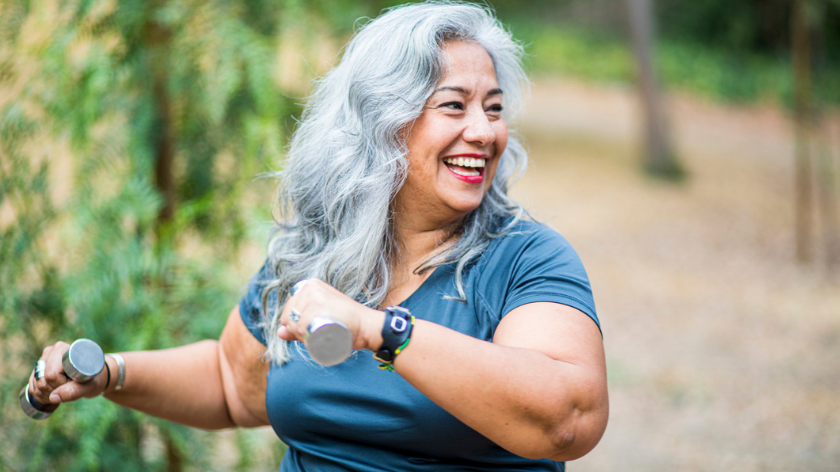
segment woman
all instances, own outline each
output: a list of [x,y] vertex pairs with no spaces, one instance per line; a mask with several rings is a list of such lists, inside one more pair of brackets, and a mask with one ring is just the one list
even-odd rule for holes
[[[62,342],[44,350],[45,376],[29,379],[37,401],[56,403],[103,394],[113,402],[173,421],[206,429],[271,425],[289,448],[280,470],[564,470],[563,462],[590,452],[603,434],[608,413],[603,345],[588,280],[574,249],[556,232],[527,220],[521,207],[506,196],[508,180],[526,158],[521,146],[509,136],[506,124],[520,101],[521,51],[486,8],[438,2],[395,7],[361,29],[347,47],[340,64],[321,81],[292,140],[279,198],[283,217],[269,247],[269,261],[253,279],[241,304],[233,309],[219,341],[206,341],[173,349],[106,356],[112,380],[104,372],[86,385],[65,380],[60,361],[68,346]],[[346,361],[331,368],[311,362],[303,342],[310,320],[326,314],[348,326],[356,352]],[[298,280],[307,280],[292,296],[288,292]]]

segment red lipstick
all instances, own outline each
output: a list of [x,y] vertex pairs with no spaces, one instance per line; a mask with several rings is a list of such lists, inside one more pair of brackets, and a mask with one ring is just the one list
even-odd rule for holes
[[[453,176],[462,181],[472,184],[481,184],[484,179],[484,173],[487,160],[489,160],[489,156],[476,153],[464,153],[462,154],[450,155],[443,157],[444,163]],[[478,172],[478,175],[462,175],[454,170],[455,167],[464,168],[468,168],[465,166],[459,166],[456,164],[451,164],[446,162],[447,159],[458,159],[456,158],[479,159],[483,159],[485,162],[485,166],[477,167],[467,167]]]

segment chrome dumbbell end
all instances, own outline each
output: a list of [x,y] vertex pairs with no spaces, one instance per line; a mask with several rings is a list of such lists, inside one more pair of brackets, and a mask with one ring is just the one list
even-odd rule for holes
[[79,383],[85,383],[91,380],[103,370],[105,364],[104,353],[100,346],[92,340],[82,338],[75,341],[65,353],[62,358],[62,365],[67,376]]
[[61,405],[43,404],[39,402],[29,394],[29,385],[27,384],[20,392],[19,397],[20,405],[24,413],[31,418],[37,420],[42,420],[47,418]]
[[[101,372],[105,365],[104,352],[98,344],[88,339],[77,339],[63,356],[62,363],[65,375],[75,381],[82,383],[88,382]],[[42,420],[47,418],[61,405],[57,404],[43,404],[37,401],[29,392],[29,383],[22,390],[19,396],[20,404],[24,414],[35,420]]]
[[306,334],[305,344],[312,359],[323,366],[333,366],[344,362],[351,354],[353,341],[352,336],[347,326],[337,320],[327,317],[315,317],[311,321]]

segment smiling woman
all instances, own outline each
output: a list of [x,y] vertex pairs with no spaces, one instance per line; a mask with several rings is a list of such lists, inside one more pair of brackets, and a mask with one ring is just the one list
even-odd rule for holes
[[423,112],[411,127],[406,141],[409,171],[402,188],[397,195],[396,203],[400,213],[419,215],[438,221],[432,224],[438,228],[450,221],[459,220],[479,206],[493,179],[500,159],[506,149],[508,138],[507,126],[502,116],[502,92],[499,88],[492,59],[483,47],[475,43],[462,41],[450,41],[444,44],[442,52],[445,62],[442,76],[436,88],[426,102]]
[[[589,282],[581,261],[566,240],[554,231],[529,220],[524,210],[507,196],[508,181],[527,158],[520,144],[508,135],[506,121],[518,108],[522,83],[521,50],[486,8],[462,3],[430,2],[393,8],[363,27],[348,45],[340,64],[319,82],[291,142],[286,168],[280,174],[280,218],[269,248],[268,259],[229,318],[220,339],[163,351],[125,353],[107,361],[119,378],[110,382],[104,373],[86,385],[70,381],[62,375],[61,358],[67,347],[61,342],[44,350],[45,375],[31,380],[32,396],[42,403],[69,401],[102,393],[116,403],[174,421],[203,428],[270,425],[289,447],[281,471],[564,470],[564,462],[584,455],[597,444],[606,426],[608,411],[603,345]],[[316,365],[307,349],[311,329],[326,321],[348,332],[357,353],[336,366]]]

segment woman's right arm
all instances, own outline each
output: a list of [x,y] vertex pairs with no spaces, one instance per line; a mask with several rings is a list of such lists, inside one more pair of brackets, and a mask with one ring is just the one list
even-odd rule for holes
[[[237,426],[250,427],[269,425],[265,405],[266,374],[269,366],[263,359],[265,348],[248,330],[241,319],[237,305],[232,311],[219,341],[208,340],[171,349],[120,353],[125,360],[125,380],[122,390],[116,391],[118,368],[115,359],[105,356],[111,372],[111,380],[105,392],[106,398],[120,405],[175,422],[204,429],[219,429]],[[90,382],[83,385],[65,378],[60,358],[70,345],[59,343],[45,349],[41,359],[46,361],[45,377],[38,381],[30,378],[35,398],[42,403],[68,402],[84,397],[94,397],[106,388],[107,375],[105,370]]]

